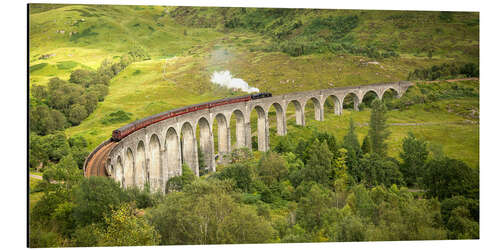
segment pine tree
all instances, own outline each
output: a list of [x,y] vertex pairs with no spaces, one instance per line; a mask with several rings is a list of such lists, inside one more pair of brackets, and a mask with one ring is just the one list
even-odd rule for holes
[[344,138],[344,142],[343,146],[349,151],[353,151],[357,153],[360,151],[360,146],[357,135],[355,132],[355,128],[354,123],[352,117],[350,119],[350,123],[349,130],[347,134]]
[[381,156],[386,156],[387,150],[387,144],[385,141],[388,137],[390,133],[387,129],[389,127],[386,125],[387,115],[386,117],[387,109],[383,102],[377,99],[377,100],[373,101],[372,105],[372,109],[370,119],[370,128],[368,134],[370,139],[371,147],[371,152],[377,154]]
[[352,174],[352,170],[359,164],[359,158],[362,154],[361,149],[355,129],[354,123],[352,118],[351,116],[349,130],[346,136],[344,137],[343,142],[343,146],[346,150],[347,148],[347,153],[346,164],[350,173]]

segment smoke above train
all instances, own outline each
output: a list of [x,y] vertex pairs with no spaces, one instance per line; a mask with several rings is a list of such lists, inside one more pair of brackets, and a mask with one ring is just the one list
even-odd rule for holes
[[238,89],[245,92],[250,93],[259,92],[259,89],[248,85],[249,84],[242,79],[238,78],[234,78],[228,70],[224,70],[226,71],[214,71],[211,77],[211,82],[219,86],[225,87],[231,89]]

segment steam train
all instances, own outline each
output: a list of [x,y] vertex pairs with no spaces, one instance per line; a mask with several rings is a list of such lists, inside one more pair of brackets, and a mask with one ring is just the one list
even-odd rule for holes
[[208,109],[219,106],[224,105],[241,102],[246,102],[252,100],[264,98],[272,97],[272,94],[267,92],[260,93],[254,94],[231,98],[227,98],[209,102],[188,106],[167,111],[157,114],[135,121],[113,131],[112,134],[111,141],[119,141],[123,138],[134,132],[150,125],[161,121],[167,119],[188,113],[193,112],[200,110]]

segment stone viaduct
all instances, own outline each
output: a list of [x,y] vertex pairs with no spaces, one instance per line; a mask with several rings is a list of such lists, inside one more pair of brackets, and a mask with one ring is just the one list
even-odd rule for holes
[[[255,109],[258,117],[257,122],[258,151],[269,151],[269,122],[268,113],[272,106],[276,111],[276,128],[278,136],[287,134],[286,109],[291,104],[295,109],[295,118],[297,125],[306,126],[305,109],[307,101],[312,101],[314,108],[315,120],[323,121],[327,98],[331,98],[334,104],[334,111],[336,115],[342,115],[344,99],[350,94],[354,101],[354,110],[358,110],[358,106],[368,92],[374,92],[380,100],[389,89],[394,90],[399,99],[413,83],[404,81],[399,82],[365,85],[353,87],[345,87],[292,93],[220,106],[214,108],[192,112],[156,123],[135,132],[115,143],[106,152],[102,158],[103,171],[99,173],[90,171],[94,164],[88,164],[90,158],[101,149],[97,148],[87,159],[84,167],[86,176],[93,175],[105,175],[118,181],[123,187],[136,186],[142,187],[148,181],[152,190],[163,191],[167,180],[174,176],[180,175],[182,171],[181,163],[185,163],[199,176],[198,155],[199,148],[203,152],[204,160],[210,172],[216,170],[213,127],[216,120],[218,129],[218,154],[223,155],[235,148],[247,147],[252,148],[251,139],[252,135],[250,119],[251,112]],[[230,121],[233,116],[236,120],[235,135],[235,144],[231,145]],[[199,138],[197,138],[197,130],[199,126]]]

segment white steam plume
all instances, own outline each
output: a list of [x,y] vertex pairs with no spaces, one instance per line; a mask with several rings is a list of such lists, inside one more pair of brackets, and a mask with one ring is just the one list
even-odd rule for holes
[[214,71],[211,77],[211,82],[220,86],[221,86],[233,89],[236,88],[248,93],[257,92],[259,92],[259,89],[254,87],[249,86],[248,83],[243,80],[239,78],[233,78],[230,72],[226,70],[226,71]]

